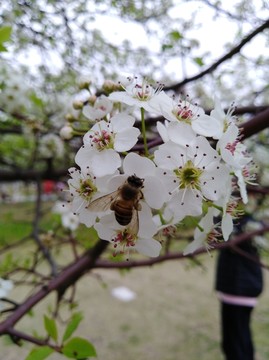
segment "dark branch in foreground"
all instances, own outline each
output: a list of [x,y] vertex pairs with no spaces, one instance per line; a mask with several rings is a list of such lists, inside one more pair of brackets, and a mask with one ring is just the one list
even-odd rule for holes
[[269,127],[269,108],[267,108],[267,109],[259,113],[253,117],[253,118],[241,125],[242,133],[242,140],[243,140],[252,136]]
[[23,303],[5,320],[0,324],[0,335],[6,334],[10,334],[10,331],[15,325],[25,314],[50,293],[53,291],[57,291],[59,299],[64,294],[66,290],[88,271],[94,267],[97,260],[105,250],[108,245],[107,241],[100,240],[94,247],[81,256],[78,260],[67,267],[56,277],[51,280],[33,295],[31,296]]

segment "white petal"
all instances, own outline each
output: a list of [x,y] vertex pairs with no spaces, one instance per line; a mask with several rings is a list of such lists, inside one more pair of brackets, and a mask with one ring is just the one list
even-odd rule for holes
[[168,126],[168,135],[170,139],[171,140],[177,144],[184,146],[194,140],[196,136],[190,125],[183,122],[171,122]]
[[190,190],[185,191],[183,190],[179,190],[177,194],[169,201],[167,205],[168,211],[172,211],[174,217],[173,222],[175,223],[183,219],[184,217],[189,215],[196,216],[200,215],[202,212],[202,198],[198,196],[198,197]]
[[97,214],[88,210],[84,208],[84,209],[80,211],[79,216],[79,220],[83,225],[84,223],[87,227],[91,227],[94,224],[96,220]]
[[152,173],[154,173],[155,168],[156,168],[153,162],[149,159],[145,157],[139,156],[138,154],[134,153],[129,153],[125,158],[123,162],[123,169],[125,174],[131,175],[135,174],[137,176],[143,178],[148,175],[152,175]]
[[236,170],[235,173],[236,176],[238,180],[237,180],[240,191],[240,194],[242,198],[244,204],[247,204],[248,202],[248,197],[246,189],[246,184],[243,177],[242,172],[241,170]]
[[221,195],[225,193],[227,187],[229,188],[230,179],[229,170],[226,166],[216,163],[211,165],[212,167],[201,175],[201,190],[204,196],[208,199],[215,201],[219,199]]
[[170,141],[169,140],[168,132],[167,130],[167,126],[166,126],[162,123],[158,121],[156,126],[160,136],[161,136],[161,137],[163,141],[164,142]]
[[155,209],[157,209],[161,208],[163,204],[167,199],[167,191],[164,185],[161,180],[153,176],[147,176],[145,179],[143,193],[146,201],[149,205],[151,207]]
[[153,220],[151,209],[149,207],[146,203],[141,202],[142,209],[138,212],[139,218],[139,226],[138,237],[143,238],[150,238],[155,234],[156,234],[158,230],[157,226]]
[[221,225],[223,237],[226,242],[228,240],[231,233],[233,229],[233,220],[231,215],[229,214],[225,214],[222,219]]
[[209,115],[204,114],[192,122],[192,128],[197,134],[202,135],[208,137],[214,137],[218,136],[221,132],[223,127],[221,123],[212,117],[208,116]]
[[162,168],[165,169],[173,170],[184,164],[185,160],[185,156],[181,157],[180,154],[185,154],[186,152],[186,148],[182,147],[182,146],[171,141],[169,141],[165,143],[159,146],[159,147],[154,153],[154,160],[157,165]]
[[194,240],[188,244],[186,248],[184,249],[183,254],[183,255],[187,255],[192,253],[198,249],[203,245],[203,241],[200,240],[202,239],[196,239]]
[[138,252],[144,255],[151,257],[155,257],[159,256],[162,247],[161,244],[159,242],[153,239],[141,239],[137,240],[135,247]]
[[131,106],[136,104],[137,100],[134,98],[133,98],[128,94],[124,91],[117,91],[119,92],[114,92],[109,95],[109,99],[113,101],[120,102],[124,103]]
[[116,132],[122,131],[130,128],[134,125],[135,119],[134,117],[128,114],[122,113],[115,115],[111,118],[111,124],[113,127],[113,131]]
[[114,149],[119,152],[122,152],[130,150],[137,142],[140,131],[136,128],[129,128],[127,129],[117,133],[115,137],[114,144]]
[[100,177],[111,174],[114,174],[117,169],[121,166],[121,160],[120,156],[117,152],[112,149],[106,149],[99,152],[85,147],[85,148],[80,149],[76,155],[75,160],[80,167],[86,171],[90,171],[94,176]]
[[97,232],[99,237],[104,240],[111,241],[112,239],[115,235],[115,231],[112,226],[113,226],[114,218],[114,214],[110,214],[101,218],[100,222],[96,223],[94,226]]

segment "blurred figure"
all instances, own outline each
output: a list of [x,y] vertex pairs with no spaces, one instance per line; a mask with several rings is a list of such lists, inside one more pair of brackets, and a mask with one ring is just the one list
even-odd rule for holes
[[[222,349],[226,360],[254,360],[254,347],[251,330],[251,315],[253,310],[257,303],[257,297],[261,294],[263,287],[263,280],[262,271],[259,262],[259,254],[253,240],[243,242],[237,247],[252,258],[251,259],[230,249],[226,249],[220,250],[217,264],[216,283],[216,288],[221,305],[221,325]],[[247,223],[252,218],[245,216],[235,228],[233,234],[238,234],[243,232]]]

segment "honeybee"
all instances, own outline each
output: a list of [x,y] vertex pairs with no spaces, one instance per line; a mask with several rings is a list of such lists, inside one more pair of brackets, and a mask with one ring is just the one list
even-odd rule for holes
[[120,225],[125,226],[130,225],[130,227],[135,234],[137,234],[139,225],[138,217],[138,213],[141,209],[141,204],[138,202],[143,198],[143,194],[141,190],[143,186],[144,180],[138,177],[134,174],[134,175],[128,177],[124,184],[115,191],[111,193],[98,198],[91,203],[89,205],[88,209],[98,211],[105,211],[109,209],[115,212],[115,217],[117,221]]

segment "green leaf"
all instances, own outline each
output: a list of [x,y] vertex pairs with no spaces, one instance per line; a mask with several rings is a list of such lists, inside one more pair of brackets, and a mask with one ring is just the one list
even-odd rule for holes
[[7,50],[7,49],[4,45],[0,43],[0,52],[6,52]]
[[183,36],[179,31],[175,30],[173,32],[172,30],[169,34],[169,36],[172,41],[177,41],[183,38]]
[[37,347],[32,349],[25,360],[41,360],[46,359],[49,355],[53,353],[54,351],[53,349],[47,346],[43,346],[41,347]]
[[200,57],[197,57],[193,58],[194,62],[200,66],[203,66],[204,64],[203,59]]
[[48,334],[53,340],[57,341],[58,337],[58,333],[56,323],[54,319],[50,318],[45,315],[44,316],[44,326]]
[[62,352],[66,357],[74,359],[81,360],[91,356],[96,358],[96,351],[93,345],[87,340],[82,338],[76,337],[75,337],[66,343],[62,350]]
[[166,43],[168,44],[163,44],[162,47],[162,51],[164,51],[169,50],[173,48],[173,46],[174,45],[170,44]]
[[65,330],[62,341],[64,342],[71,337],[71,336],[77,328],[79,324],[83,318],[83,315],[80,313],[74,313]]
[[0,42],[1,44],[10,40],[12,30],[11,26],[5,26],[0,28]]
[[42,108],[44,105],[43,100],[34,93],[33,92],[30,96],[30,99],[34,104],[35,105],[38,107]]

